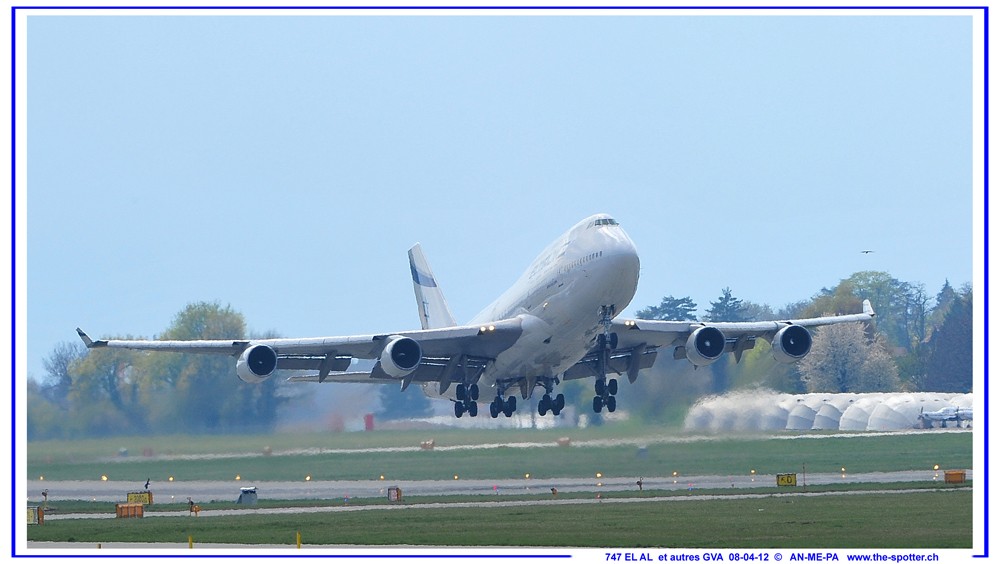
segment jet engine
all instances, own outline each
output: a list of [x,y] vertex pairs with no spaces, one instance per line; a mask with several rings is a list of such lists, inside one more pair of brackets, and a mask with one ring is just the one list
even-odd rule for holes
[[236,370],[239,378],[245,382],[254,384],[259,383],[265,380],[272,374],[276,367],[277,363],[277,355],[271,347],[264,345],[255,345],[248,348],[242,353],[237,362]]
[[403,378],[415,370],[418,366],[422,358],[422,351],[419,343],[414,339],[397,335],[390,336],[379,358],[380,365],[383,371],[390,376],[396,378]]
[[705,366],[717,360],[722,354],[725,348],[726,343],[726,339],[722,331],[714,327],[701,327],[691,333],[687,340],[685,348],[687,359],[696,366]]
[[777,332],[771,342],[773,356],[778,361],[784,363],[791,363],[800,360],[810,351],[812,339],[808,330],[799,325],[788,325]]

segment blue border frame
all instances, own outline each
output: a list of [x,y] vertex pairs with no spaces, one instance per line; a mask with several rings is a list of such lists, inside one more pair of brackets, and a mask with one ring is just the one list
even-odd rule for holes
[[[11,6],[11,298],[11,373],[16,375],[16,305],[16,257],[17,241],[16,208],[17,56],[17,10],[243,10],[433,10],[693,10],[877,10],[981,10],[984,18],[984,171],[984,287],[982,292],[984,305],[983,333],[985,342],[983,394],[986,408],[983,415],[984,451],[983,493],[984,497],[984,546],[982,554],[973,554],[974,558],[989,558],[989,378],[988,344],[989,340],[989,103],[989,7],[973,5],[934,6],[705,6],[499,6],[224,6],[77,6],[44,5],[40,6]],[[572,558],[570,554],[536,555],[497,554],[485,555],[418,554],[414,555],[371,555],[284,555],[260,556],[267,558],[348,558],[369,559],[380,558],[453,559],[458,558],[497,559],[557,559]],[[12,518],[11,527],[11,557],[16,558],[50,558],[50,556],[17,554],[16,530],[17,468],[17,420],[16,403],[18,379],[11,378],[11,419],[12,441],[11,480]],[[74,556],[78,558],[133,558],[137,557],[186,558],[257,558],[253,555],[122,555]]]

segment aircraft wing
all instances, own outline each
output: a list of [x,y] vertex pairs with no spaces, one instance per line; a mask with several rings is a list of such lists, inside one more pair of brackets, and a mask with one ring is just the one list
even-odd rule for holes
[[[520,318],[514,318],[482,326],[463,326],[367,335],[291,339],[213,340],[174,341],[168,340],[93,340],[79,328],[78,333],[88,348],[118,348],[145,351],[158,351],[203,354],[223,354],[238,357],[237,372],[245,381],[262,380],[275,369],[316,371],[316,375],[296,377],[292,380],[350,382],[404,381],[406,386],[412,381],[438,381],[443,383],[462,379],[455,371],[481,371],[499,354],[514,344],[522,332]],[[403,374],[396,368],[382,366],[384,352],[394,342],[410,339],[419,344],[419,364]],[[370,373],[335,374],[348,369],[353,358],[379,360]],[[254,366],[253,354],[256,350],[264,355],[267,362]],[[256,366],[266,366],[263,371]]]
[[[715,361],[724,353],[733,351],[738,362],[744,351],[754,348],[757,338],[771,341],[776,359],[783,362],[791,362],[806,356],[811,345],[811,339],[806,328],[849,322],[869,322],[876,316],[868,300],[863,301],[863,312],[858,314],[778,321],[740,322],[707,322],[640,320],[613,320],[610,332],[617,334],[617,341],[607,357],[607,371],[627,374],[630,381],[634,381],[639,370],[651,366],[660,348],[671,348],[672,358],[689,360],[698,367]],[[573,379],[599,375],[600,350],[595,346],[580,362],[565,373],[564,378]]]

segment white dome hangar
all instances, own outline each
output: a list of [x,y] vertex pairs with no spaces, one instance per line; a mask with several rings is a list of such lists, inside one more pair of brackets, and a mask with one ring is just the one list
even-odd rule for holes
[[757,390],[736,392],[704,398],[690,409],[684,423],[685,430],[724,431],[800,430],[886,431],[928,427],[963,427],[972,425],[971,416],[957,417],[953,413],[971,413],[972,394],[934,393],[801,394],[796,395]]

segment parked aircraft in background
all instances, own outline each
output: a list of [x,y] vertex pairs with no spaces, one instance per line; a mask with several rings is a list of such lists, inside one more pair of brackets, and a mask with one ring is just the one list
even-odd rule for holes
[[927,412],[921,411],[918,418],[923,428],[931,428],[935,422],[939,422],[941,427],[945,427],[947,422],[952,421],[956,422],[960,425],[973,419],[973,408],[951,406],[947,406],[938,410]]
[[[544,249],[516,283],[468,323],[458,326],[418,243],[409,250],[410,267],[421,325],[419,330],[336,337],[188,341],[92,340],[81,329],[76,329],[87,347],[233,355],[238,377],[248,383],[260,383],[279,369],[311,372],[291,377],[291,381],[395,383],[403,390],[417,382],[428,396],[453,400],[455,417],[478,415],[478,402],[488,403],[491,417],[511,416],[517,408],[517,396],[526,401],[538,387],[544,391],[537,405],[539,414],[559,414],[566,404],[562,393],[553,395],[561,381],[594,377],[593,411],[615,411],[619,376],[634,382],[641,370],[650,367],[660,350],[698,366],[707,366],[731,351],[737,360],[760,339],[770,341],[774,358],[784,363],[798,361],[809,352],[812,340],[807,328],[837,323],[870,321],[875,315],[867,299],[860,314],[784,321],[726,322],[661,321],[617,319],[636,293],[640,262],[633,242],[613,217],[599,213],[578,223]],[[376,360],[373,370],[362,372],[346,372],[353,358]]]

